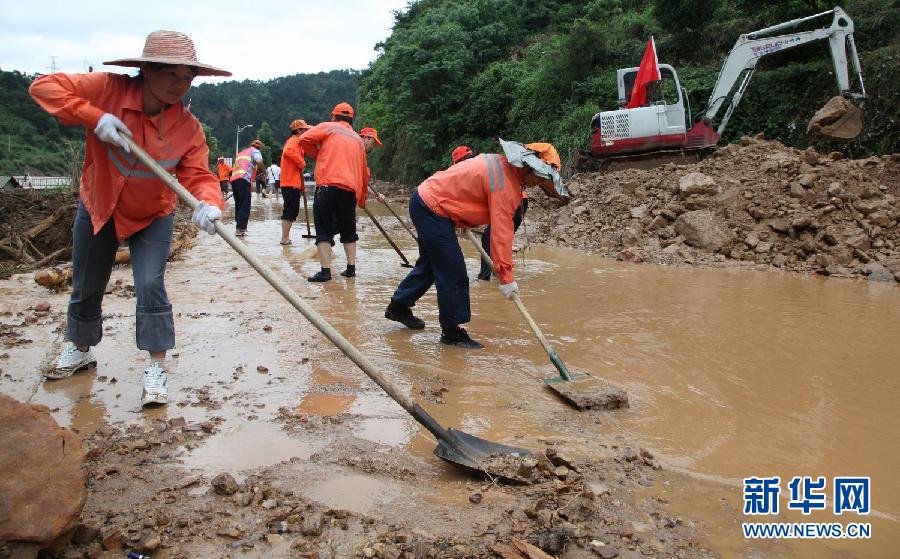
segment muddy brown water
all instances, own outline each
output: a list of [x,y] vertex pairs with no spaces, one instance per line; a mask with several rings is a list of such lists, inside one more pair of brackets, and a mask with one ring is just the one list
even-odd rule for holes
[[[892,473],[900,469],[900,289],[894,286],[778,273],[633,265],[535,244],[515,255],[516,273],[525,305],[568,366],[588,371],[628,390],[632,405],[629,411],[581,414],[566,406],[541,384],[553,368],[512,304],[500,296],[496,282],[473,282],[471,335],[488,346],[481,352],[439,346],[435,292],[428,292],[414,311],[428,323],[425,330],[413,332],[383,318],[384,306],[407,271],[377,230],[361,215],[357,278],[313,285],[304,280],[319,268],[302,222],[293,227],[293,247],[278,246],[280,202],[256,198],[246,242],[326,318],[442,423],[497,442],[540,448],[548,439],[579,446],[587,456],[597,439],[635,442],[655,452],[666,469],[638,498],[663,497],[675,513],[700,522],[708,543],[723,556],[771,557],[892,557],[900,547],[900,486]],[[446,507],[464,507],[468,477],[430,456],[436,442],[332,346],[219,239],[201,233],[194,248],[169,268],[167,283],[175,310],[178,346],[170,357],[170,406],[147,411],[139,409],[140,373],[146,362],[133,343],[134,299],[107,295],[105,339],[96,350],[99,370],[44,384],[30,374],[1,379],[0,391],[50,407],[59,423],[90,432],[105,423],[143,423],[180,416],[192,421],[223,417],[218,433],[179,460],[184,467],[205,472],[240,472],[295,458],[301,462],[338,444],[327,431],[285,433],[276,420],[279,407],[352,425],[353,437],[377,444],[382,453],[408,452],[437,470],[434,484],[414,490],[423,502]],[[783,497],[791,476],[861,475],[872,478],[872,514],[838,521],[872,522],[871,541],[748,543],[740,533],[741,521],[772,521],[742,516],[742,478],[781,475]],[[408,497],[409,488],[386,478],[348,470],[320,473],[307,491],[320,502],[365,513]],[[64,314],[66,294],[49,295],[25,275],[0,282],[1,310],[18,310],[44,299]],[[34,370],[58,336],[49,325],[28,333],[34,343],[10,349],[0,367],[6,371]],[[411,261],[417,253],[413,240],[376,201],[370,205]],[[808,517],[782,513],[778,521],[830,522],[837,517],[816,511]],[[471,278],[478,271],[475,249],[462,239]],[[333,273],[343,270],[344,256],[338,244]],[[424,380],[447,391],[415,391]],[[131,283],[128,269],[115,271],[113,278]]]

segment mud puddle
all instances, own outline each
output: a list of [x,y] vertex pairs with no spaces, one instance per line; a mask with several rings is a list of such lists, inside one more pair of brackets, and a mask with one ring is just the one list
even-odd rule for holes
[[[544,451],[558,448],[594,465],[579,482],[602,503],[620,503],[603,527],[569,545],[566,557],[577,557],[591,537],[634,551],[667,556],[680,544],[686,556],[704,556],[703,545],[689,544],[694,531],[720,555],[806,556],[809,548],[820,557],[890,556],[899,538],[900,494],[890,475],[900,457],[896,406],[900,291],[885,286],[766,273],[633,266],[570,251],[533,246],[514,257],[523,301],[569,367],[586,370],[630,391],[631,409],[614,413],[577,413],[566,406],[540,382],[554,370],[513,306],[499,295],[496,281],[471,283],[473,319],[467,329],[488,348],[472,352],[441,346],[433,291],[414,309],[428,324],[424,331],[410,331],[381,318],[391,293],[407,271],[376,229],[361,215],[357,278],[313,285],[304,280],[319,268],[300,223],[294,227],[292,247],[278,246],[280,203],[256,198],[246,243],[388,376],[443,424],[498,442]],[[207,493],[208,479],[226,469],[255,496],[255,487],[271,486],[277,502],[301,498],[384,522],[414,527],[426,542],[485,538],[484,533],[534,538],[559,524],[552,514],[540,531],[541,506],[562,508],[568,500],[541,500],[544,493],[491,488],[431,456],[436,442],[219,240],[202,234],[184,260],[170,265],[166,280],[176,315],[177,347],[169,358],[169,406],[149,411],[139,410],[140,376],[146,357],[134,348],[134,298],[106,296],[104,341],[96,349],[98,368],[61,381],[39,383],[34,372],[51,353],[64,317],[67,294],[49,294],[21,275],[2,283],[4,322],[18,322],[36,302],[49,301],[53,311],[26,330],[33,343],[4,349],[2,391],[52,408],[55,419],[86,434],[108,426],[141,432],[182,416],[188,424],[216,420],[211,434],[157,457],[161,487],[199,473],[203,479],[185,490],[200,501],[197,518],[220,518],[202,510],[219,506]],[[873,481],[873,539],[864,543],[747,545],[739,533],[743,476],[870,475]],[[236,557],[284,549],[278,535],[249,540],[248,530],[218,526],[198,529],[205,537],[175,546],[207,557],[223,550]],[[416,259],[415,243],[374,201],[371,206],[410,260]],[[640,444],[650,449],[668,467],[661,474],[641,462]],[[475,251],[462,241],[471,277],[477,272]],[[89,515],[100,514],[110,501],[99,496],[89,504]],[[368,537],[351,523],[343,542]],[[338,244],[333,272],[343,269],[343,252]],[[130,285],[130,268],[112,274]],[[215,536],[218,530],[237,530],[241,537]],[[534,517],[505,513],[533,509]],[[461,548],[438,556],[466,556]],[[654,511],[673,510],[682,520]]]

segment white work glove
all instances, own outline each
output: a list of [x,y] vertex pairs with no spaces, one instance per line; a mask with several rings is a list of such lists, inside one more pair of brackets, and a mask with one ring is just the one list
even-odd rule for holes
[[501,294],[506,298],[511,300],[513,293],[519,294],[519,289],[517,284],[514,280],[513,282],[506,284],[500,284],[499,287]]
[[208,234],[212,235],[216,234],[215,226],[213,222],[222,218],[222,212],[218,207],[209,205],[205,203],[201,202],[194,211],[192,217],[192,222],[200,229],[205,230]]
[[110,113],[105,113],[99,120],[93,132],[101,141],[113,144],[123,149],[126,153],[130,153],[130,148],[120,134],[124,134],[128,136],[132,136],[131,132],[123,122],[118,118]]

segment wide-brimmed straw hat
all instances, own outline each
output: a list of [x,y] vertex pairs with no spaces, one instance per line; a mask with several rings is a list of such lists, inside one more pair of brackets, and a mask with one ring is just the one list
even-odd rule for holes
[[206,64],[198,62],[196,52],[193,41],[186,35],[180,32],[164,30],[158,30],[150,33],[146,39],[142,56],[134,58],[127,58],[104,62],[105,65],[111,65],[129,67],[139,67],[143,63],[155,63],[192,66],[196,68],[198,76],[232,76],[231,72]]

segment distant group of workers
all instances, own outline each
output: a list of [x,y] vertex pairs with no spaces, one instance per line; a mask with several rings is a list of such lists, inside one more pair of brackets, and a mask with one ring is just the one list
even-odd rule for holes
[[[73,233],[73,285],[67,313],[66,345],[47,378],[64,378],[97,364],[91,348],[99,343],[103,335],[101,305],[120,242],[129,242],[136,297],[136,346],[150,355],[143,376],[142,406],[168,403],[166,353],[175,347],[174,318],[163,279],[173,231],[176,196],[159,177],[132,154],[126,136],[140,146],[200,201],[191,218],[195,225],[213,235],[226,207],[224,201],[229,189],[233,197],[236,236],[245,236],[249,219],[251,190],[258,175],[264,177],[272,192],[280,189],[283,202],[281,245],[290,245],[290,227],[299,215],[300,196],[305,196],[303,173],[306,157],[316,160],[313,213],[320,270],[307,279],[312,282],[330,282],[335,235],[343,245],[347,264],[341,275],[350,279],[356,275],[356,206],[365,208],[370,174],[365,156],[382,143],[374,128],[353,129],[354,108],[345,101],[334,106],[330,121],[311,126],[301,119],[293,120],[279,165],[264,166],[261,140],[254,140],[227,166],[221,157],[214,175],[208,168],[209,151],[200,123],[182,103],[195,76],[228,76],[232,73],[198,61],[193,42],[187,35],[173,31],[154,31],[147,36],[142,56],[109,61],[104,64],[140,68],[137,76],[103,73],[43,75],[34,81],[29,92],[39,105],[63,123],[87,128],[86,153],[80,186],[80,198]],[[553,145],[545,143],[524,144],[500,141],[502,152],[476,155],[466,145],[453,150],[451,167],[430,176],[411,194],[408,211],[417,232],[419,256],[413,268],[394,291],[383,316],[416,330],[426,326],[411,310],[432,285],[436,286],[442,344],[468,348],[483,348],[461,326],[471,320],[468,276],[456,229],[487,225],[483,239],[505,298],[520,290],[512,274],[512,240],[527,208],[526,186],[538,186],[551,197],[564,201],[569,199],[559,174],[560,158]],[[483,261],[479,277],[490,280],[491,266]]]

